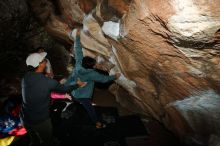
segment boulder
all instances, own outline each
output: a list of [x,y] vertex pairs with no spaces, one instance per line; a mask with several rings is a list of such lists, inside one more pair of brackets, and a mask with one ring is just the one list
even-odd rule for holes
[[[116,72],[121,72],[122,76],[117,82],[120,87],[112,87],[113,91],[119,102],[121,101],[123,105],[136,110],[137,112],[151,116],[158,120],[177,135],[186,143],[195,143],[203,145],[208,144],[213,135],[220,137],[219,128],[220,130],[220,105],[220,64],[220,4],[220,0],[199,0],[195,1],[191,0],[98,0],[58,0],[54,1],[44,0],[30,0],[29,2],[34,13],[48,32],[52,36],[65,43],[72,43],[68,38],[68,34],[74,27],[83,26],[81,33],[81,41],[86,53],[98,58],[97,60],[109,66],[110,75]],[[132,108],[130,105],[138,107]]]

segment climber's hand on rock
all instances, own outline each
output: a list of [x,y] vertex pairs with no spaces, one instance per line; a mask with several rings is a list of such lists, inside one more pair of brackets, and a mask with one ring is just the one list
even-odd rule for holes
[[73,42],[75,39],[77,38],[75,37],[80,35],[80,32],[81,28],[75,28],[70,32],[69,33],[69,37]]
[[72,30],[69,34],[69,38],[73,41],[76,39],[77,31],[76,27],[75,29]]
[[121,73],[116,73],[115,76],[117,80],[121,75]]

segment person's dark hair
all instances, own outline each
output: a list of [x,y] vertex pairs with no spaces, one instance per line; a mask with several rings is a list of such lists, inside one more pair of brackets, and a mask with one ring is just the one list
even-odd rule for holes
[[29,72],[33,72],[37,69],[32,66],[27,66],[27,71]]
[[88,56],[87,56],[83,58],[82,62],[82,66],[86,69],[93,69],[96,63],[96,60]]
[[46,51],[45,48],[46,47],[41,46],[36,48],[36,52],[40,52],[38,51],[42,49],[45,51]]

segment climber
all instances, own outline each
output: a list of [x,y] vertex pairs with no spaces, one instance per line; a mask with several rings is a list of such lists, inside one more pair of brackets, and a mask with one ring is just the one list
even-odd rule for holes
[[31,137],[31,145],[40,146],[40,139],[43,144],[47,146],[51,146],[53,141],[52,130],[52,125],[51,120],[49,114],[49,104],[50,100],[49,96],[51,91],[55,91],[57,92],[64,93],[69,92],[76,88],[85,86],[86,82],[77,81],[77,84],[72,84],[69,86],[62,85],[55,80],[45,76],[43,73],[46,67],[47,59],[45,59],[47,52],[40,53],[33,53],[28,56],[26,60],[27,65],[29,70],[24,76],[22,80],[22,104],[20,116],[22,122],[24,126],[27,130]]
[[75,56],[75,66],[73,74],[70,75],[65,84],[69,84],[76,81],[78,77],[79,78],[83,81],[88,83],[87,84],[86,86],[72,91],[71,93],[74,98],[81,103],[88,113],[92,121],[96,126],[97,129],[104,128],[106,125],[100,121],[98,119],[94,109],[92,105],[91,99],[93,94],[94,87],[94,83],[97,82],[105,83],[111,81],[118,79],[120,77],[120,73],[116,73],[115,75],[107,76],[108,75],[103,75],[95,71],[96,60],[90,57],[83,57],[83,54],[80,39],[80,29],[74,29],[74,30],[68,34],[71,40],[74,40],[74,49],[73,49]]
[[[45,75],[49,77],[53,78],[54,76],[53,70],[50,62],[49,59],[46,58],[47,62],[46,66]],[[38,47],[37,50],[38,53],[46,52],[44,47]]]

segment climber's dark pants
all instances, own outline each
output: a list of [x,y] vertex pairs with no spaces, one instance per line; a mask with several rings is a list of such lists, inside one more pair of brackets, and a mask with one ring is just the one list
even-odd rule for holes
[[96,113],[94,107],[92,105],[91,99],[89,98],[81,98],[76,100],[81,103],[88,113],[93,123],[96,123],[98,121]]
[[52,146],[53,142],[53,133],[51,119],[49,119],[41,123],[36,125],[32,125],[26,124],[24,122],[24,127],[26,128],[28,133],[29,133],[31,140],[30,146]]

